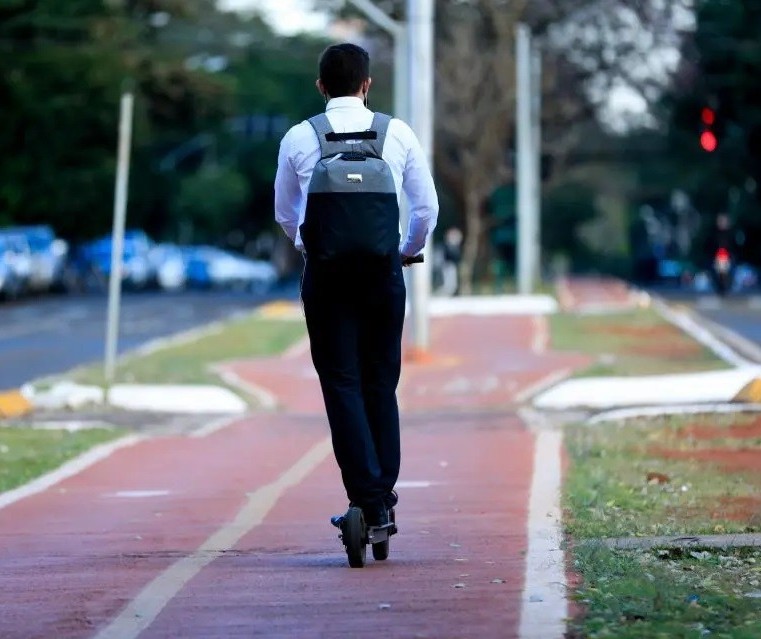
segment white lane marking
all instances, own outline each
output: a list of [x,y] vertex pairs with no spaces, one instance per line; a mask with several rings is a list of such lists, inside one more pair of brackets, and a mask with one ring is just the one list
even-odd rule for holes
[[237,514],[234,520],[216,531],[193,553],[176,562],[150,582],[109,625],[95,635],[95,639],[135,639],[151,625],[165,607],[182,589],[192,579],[206,566],[225,552],[233,548],[247,534],[261,523],[286,490],[299,484],[321,463],[325,460],[332,450],[330,438],[325,438],[313,447],[272,483],[265,485],[248,495],[248,501]]
[[521,610],[519,633],[519,639],[561,639],[565,636],[567,614],[565,555],[561,545],[562,535],[560,501],[562,431],[542,430],[536,434],[533,474],[530,492],[528,523],[528,547],[526,557],[526,571]]
[[121,498],[145,498],[165,496],[170,494],[170,490],[128,490],[124,491],[120,491],[107,496]]
[[434,482],[428,481],[403,480],[396,483],[395,488],[427,488],[432,486]]
[[528,386],[519,391],[514,397],[514,401],[518,403],[523,403],[547,389],[559,383],[568,377],[572,373],[571,369],[562,369],[553,372],[542,378],[535,383]]
[[536,354],[542,354],[546,352],[549,344],[549,331],[547,317],[542,315],[533,316],[532,323],[533,330],[532,351]]
[[276,396],[268,390],[249,381],[245,380],[233,371],[220,366],[215,366],[211,369],[222,378],[222,380],[229,385],[253,396],[260,405],[261,408],[267,410],[274,410],[278,405],[278,401]]
[[234,416],[226,416],[209,422],[197,429],[191,432],[189,436],[192,438],[204,438],[213,434],[237,422],[241,421],[242,417],[239,415]]
[[688,313],[675,311],[662,301],[658,300],[654,302],[653,307],[662,317],[682,330],[694,339],[705,346],[720,358],[734,367],[753,366],[754,363],[738,354],[729,346],[717,338],[710,332],[694,320]]
[[4,493],[0,494],[0,509],[20,500],[44,491],[62,481],[78,474],[90,466],[106,458],[119,449],[135,445],[147,438],[137,435],[131,435],[95,447],[75,458],[65,463],[57,469],[50,472],[24,485]]

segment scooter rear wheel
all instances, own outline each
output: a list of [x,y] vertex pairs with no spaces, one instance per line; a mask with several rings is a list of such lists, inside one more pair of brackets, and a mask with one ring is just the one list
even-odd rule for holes
[[[384,541],[379,543],[372,544],[372,550],[373,558],[378,561],[383,561],[389,558],[390,546],[390,541],[388,538]],[[389,523],[395,523],[395,513],[393,508],[389,510]]]
[[342,534],[350,567],[355,568],[365,567],[366,559],[367,531],[362,510],[357,507],[350,507],[344,518]]

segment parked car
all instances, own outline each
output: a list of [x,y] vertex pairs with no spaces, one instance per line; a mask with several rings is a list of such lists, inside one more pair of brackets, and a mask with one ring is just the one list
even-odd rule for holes
[[155,285],[161,289],[170,291],[183,289],[187,281],[186,266],[182,250],[177,246],[172,244],[162,243],[154,246],[149,253],[150,268],[155,277]]
[[183,251],[185,258],[187,278],[189,285],[200,288],[232,288],[261,293],[268,291],[277,280],[277,273],[273,265],[268,262],[259,260],[253,260],[234,253],[210,246],[201,246],[197,247],[186,247]]
[[13,299],[18,296],[22,289],[22,285],[11,266],[10,261],[6,260],[6,252],[4,240],[0,237],[0,299]]
[[39,226],[19,227],[8,230],[13,234],[18,234],[24,237],[30,248],[31,270],[29,285],[30,290],[41,292],[54,289],[59,290],[67,289],[69,283],[68,258],[69,248],[67,242],[57,237],[51,227],[46,225],[37,225]]
[[27,291],[32,277],[32,260],[30,247],[23,235],[3,230],[0,234],[0,260],[5,266],[7,270],[7,277],[4,297],[15,297]]
[[[142,289],[155,279],[155,275],[149,253],[154,244],[142,230],[130,230],[125,233],[122,260],[122,280],[124,285],[133,289]],[[76,262],[83,288],[90,290],[104,290],[107,286],[111,271],[111,265],[113,249],[112,237],[109,235],[82,245],[77,252]]]

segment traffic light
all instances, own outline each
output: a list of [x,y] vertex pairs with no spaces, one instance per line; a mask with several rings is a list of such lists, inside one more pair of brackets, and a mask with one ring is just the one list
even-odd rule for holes
[[701,119],[702,129],[699,141],[702,149],[707,152],[714,152],[718,146],[718,138],[714,130],[714,126],[716,122],[716,112],[711,108],[706,106],[701,111]]

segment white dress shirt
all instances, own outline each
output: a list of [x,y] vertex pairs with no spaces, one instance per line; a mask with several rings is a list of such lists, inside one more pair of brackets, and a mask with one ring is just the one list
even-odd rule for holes
[[[438,199],[426,157],[415,135],[409,126],[401,120],[392,119],[389,125],[382,158],[390,167],[396,187],[397,197],[401,202],[402,189],[407,196],[409,205],[409,224],[406,236],[402,233],[401,254],[413,256],[421,252],[435,227],[438,215]],[[313,171],[321,156],[318,137],[309,122],[304,121],[289,130],[281,141],[275,185],[275,218],[298,250],[305,250],[298,230],[304,220],[308,190]],[[331,99],[327,104],[326,113],[334,131],[338,133],[368,130],[371,126],[374,113],[366,108],[359,97],[340,97]]]

